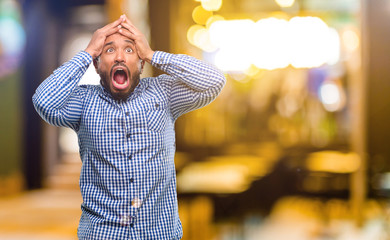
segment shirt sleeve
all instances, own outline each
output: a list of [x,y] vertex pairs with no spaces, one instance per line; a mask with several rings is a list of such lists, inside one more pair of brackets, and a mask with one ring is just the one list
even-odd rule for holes
[[167,73],[158,77],[159,78],[159,82],[168,94],[170,101],[171,109],[173,117],[177,119],[180,115],[205,106],[214,100],[218,96],[226,82],[226,78],[219,70],[212,66],[191,56],[180,54],[172,54],[160,51],[156,51],[153,56],[152,61],[152,65]]
[[36,110],[43,119],[50,124],[57,126],[69,127],[77,131],[79,126],[80,119],[82,111],[84,89],[77,86],[78,83],[92,61],[92,57],[86,52],[82,51],[70,60],[57,69],[44,81],[40,84],[32,98],[33,104]]

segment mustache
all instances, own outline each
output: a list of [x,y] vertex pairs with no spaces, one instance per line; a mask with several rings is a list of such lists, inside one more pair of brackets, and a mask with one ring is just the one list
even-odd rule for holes
[[[113,69],[118,66],[124,67],[127,71],[128,75],[130,74],[130,71],[128,67],[123,63],[119,62],[120,63],[115,63],[112,67],[110,72],[110,76],[112,76]],[[129,75],[128,77],[130,77]]]

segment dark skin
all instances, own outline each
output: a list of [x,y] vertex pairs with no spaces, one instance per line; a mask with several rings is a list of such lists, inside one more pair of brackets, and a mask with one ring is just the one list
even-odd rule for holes
[[154,52],[150,47],[145,36],[135,27],[124,14],[119,19],[95,31],[90,42],[85,50],[91,55],[94,60],[94,65],[97,72],[100,76],[102,86],[117,100],[126,100],[130,95],[138,84],[145,61],[150,63],[153,56]]

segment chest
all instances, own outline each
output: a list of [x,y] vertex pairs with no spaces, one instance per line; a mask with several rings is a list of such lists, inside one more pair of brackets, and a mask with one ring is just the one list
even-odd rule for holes
[[148,146],[151,144],[163,142],[166,133],[173,130],[173,124],[171,114],[169,110],[169,104],[167,99],[155,96],[143,96],[141,95],[133,99],[125,102],[119,102],[104,98],[100,96],[95,96],[85,105],[83,114],[80,131],[82,138],[83,144],[99,150],[109,149],[114,151],[118,151],[131,142],[136,142],[141,148],[143,145]]

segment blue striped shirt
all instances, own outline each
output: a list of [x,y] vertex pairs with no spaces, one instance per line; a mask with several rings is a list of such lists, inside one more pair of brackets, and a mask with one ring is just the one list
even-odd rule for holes
[[159,76],[141,79],[138,85],[126,101],[117,101],[100,85],[78,85],[79,81],[92,61],[92,57],[83,51],[54,71],[37,89],[33,97],[33,103],[37,111],[44,120],[52,125],[72,128],[78,136],[82,166],[79,183],[83,199],[81,207],[82,213],[78,229],[78,239],[180,239],[182,235],[182,228],[178,213],[175,167],[174,163],[175,145],[174,123],[179,116],[208,104],[218,96],[226,81],[223,74],[208,64],[186,55],[178,55],[157,51],[153,54],[152,65],[168,73]]

